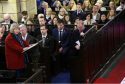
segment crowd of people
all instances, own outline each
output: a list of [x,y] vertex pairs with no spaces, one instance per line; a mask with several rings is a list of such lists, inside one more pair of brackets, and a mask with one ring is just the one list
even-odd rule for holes
[[[3,21],[0,21],[0,46],[6,45],[5,46],[5,54],[6,68],[10,70],[15,70],[16,72],[16,77],[21,77],[22,75],[29,63],[33,62],[32,71],[38,71],[36,70],[40,68],[38,65],[39,62],[40,66],[46,66],[47,79],[46,82],[50,82],[51,78],[52,75],[57,73],[59,71],[64,71],[68,69],[71,73],[71,81],[74,82],[85,82],[85,81],[77,79],[74,74],[76,72],[73,70],[76,66],[71,64],[75,64],[75,60],[78,56],[78,52],[79,52],[81,46],[80,41],[80,39],[84,37],[84,34],[91,28],[85,25],[92,25],[105,24],[116,16],[117,12],[115,11],[122,11],[125,7],[125,2],[122,0],[118,2],[120,2],[117,6],[114,0],[109,0],[109,4],[104,6],[104,2],[99,0],[95,3],[93,4],[88,0],[81,0],[77,1],[71,0],[57,0],[51,1],[46,0],[48,1],[43,1],[38,9],[38,14],[34,15],[34,17],[29,17],[27,11],[22,11],[21,15],[18,22],[13,21],[11,18],[10,14],[4,14],[3,19]],[[27,52],[25,52],[28,48],[34,44],[34,43],[38,43],[38,45],[34,47]]]

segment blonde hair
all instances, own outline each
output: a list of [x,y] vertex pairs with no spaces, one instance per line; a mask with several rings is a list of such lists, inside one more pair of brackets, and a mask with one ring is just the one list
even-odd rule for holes
[[12,25],[11,23],[10,29],[10,33],[14,33],[14,29],[19,29],[19,25],[17,23],[13,23]]

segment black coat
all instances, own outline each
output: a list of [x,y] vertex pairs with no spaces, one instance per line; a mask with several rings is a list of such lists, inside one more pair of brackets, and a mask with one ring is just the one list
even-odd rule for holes
[[[55,46],[55,43],[53,42],[55,42],[53,37],[49,35],[47,35],[47,37],[45,39],[45,44],[43,48],[42,41],[39,43],[39,47],[40,57],[40,62],[42,62],[46,61],[46,59],[49,59],[50,61],[51,56],[53,56],[55,49],[54,50]],[[38,41],[42,40],[42,35],[40,35],[37,37]],[[43,61],[41,61],[41,60],[42,60]]]

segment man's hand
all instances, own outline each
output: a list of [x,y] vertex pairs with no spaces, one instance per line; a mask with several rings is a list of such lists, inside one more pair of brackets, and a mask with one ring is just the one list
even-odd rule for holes
[[59,52],[62,52],[63,48],[61,48],[63,47],[59,48]]
[[82,32],[81,31],[80,36],[84,36],[86,34]]
[[77,45],[75,46],[76,50],[79,50],[81,48],[79,47],[81,46]]

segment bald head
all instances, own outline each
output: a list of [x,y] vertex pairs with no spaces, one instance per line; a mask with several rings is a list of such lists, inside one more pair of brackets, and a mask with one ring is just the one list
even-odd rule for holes
[[3,20],[10,20],[11,18],[10,14],[4,14],[3,18],[5,19]]

